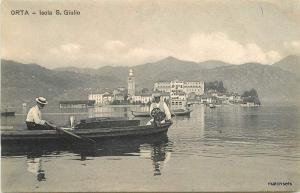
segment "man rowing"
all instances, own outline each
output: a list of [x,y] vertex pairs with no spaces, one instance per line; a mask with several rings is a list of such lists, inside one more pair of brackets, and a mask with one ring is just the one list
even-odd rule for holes
[[48,125],[47,121],[43,120],[42,119],[41,109],[43,109],[48,102],[47,101],[44,97],[39,97],[35,99],[36,101],[36,105],[32,107],[29,111],[27,115],[26,122],[27,128],[30,130],[43,130],[52,129],[52,127]]
[[161,100],[161,94],[159,93],[154,93],[153,96],[154,100],[150,107],[150,116],[153,118],[146,124],[148,125],[152,124],[154,121],[153,113],[152,111],[156,109],[159,109],[163,114],[164,112],[165,117],[164,120],[161,121],[161,123],[163,123],[167,121],[171,121],[171,114],[169,108],[165,102]]
[[95,143],[95,141],[87,137],[81,136],[78,135],[68,130],[72,129],[70,127],[70,129],[54,126],[56,125],[46,122],[48,121],[42,120],[41,112],[40,110],[44,108],[46,104],[48,104],[47,100],[43,97],[39,97],[35,99],[37,104],[30,109],[27,115],[26,121],[27,127],[30,130],[49,130],[54,129],[61,133],[74,137],[74,138],[84,140]]

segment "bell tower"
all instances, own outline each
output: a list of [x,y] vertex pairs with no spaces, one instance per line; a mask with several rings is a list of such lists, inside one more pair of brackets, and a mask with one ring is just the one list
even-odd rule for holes
[[135,77],[133,73],[133,70],[131,69],[129,70],[128,83],[128,94],[130,97],[135,95]]

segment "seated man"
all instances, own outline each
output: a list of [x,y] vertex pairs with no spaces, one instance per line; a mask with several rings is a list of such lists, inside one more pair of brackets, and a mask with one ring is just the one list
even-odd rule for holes
[[44,120],[42,120],[41,112],[40,110],[44,108],[44,106],[48,103],[44,97],[37,97],[36,100],[37,104],[30,109],[27,115],[26,122],[27,128],[30,130],[43,130],[52,129],[52,127],[48,125],[46,121]]
[[169,109],[166,103],[165,102],[160,100],[161,96],[160,93],[156,93],[152,96],[154,97],[154,102],[151,104],[150,109],[150,116],[153,118],[146,124],[149,125],[154,121],[153,117],[154,118],[151,114],[152,110],[156,108],[158,108],[164,113],[165,113],[166,117],[165,115],[165,120],[164,120],[160,123],[164,123],[166,121],[171,121],[171,114]]

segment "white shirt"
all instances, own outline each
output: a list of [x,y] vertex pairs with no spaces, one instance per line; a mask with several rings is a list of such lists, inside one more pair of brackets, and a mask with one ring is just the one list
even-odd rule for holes
[[150,107],[150,114],[151,116],[151,111],[155,108],[159,108],[160,110],[166,114],[166,120],[170,120],[171,118],[171,114],[169,109],[167,105],[164,101],[160,101],[159,103],[152,103]]
[[26,122],[33,122],[37,124],[44,125],[45,123],[44,119],[43,121],[41,117],[41,112],[38,106],[36,105],[30,109],[27,115]]

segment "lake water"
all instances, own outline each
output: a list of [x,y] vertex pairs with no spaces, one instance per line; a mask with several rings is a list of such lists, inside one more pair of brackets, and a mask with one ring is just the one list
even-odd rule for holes
[[[99,141],[96,147],[87,147],[81,148],[79,144],[54,144],[45,145],[35,144],[22,147],[20,151],[12,152],[2,146],[2,176],[2,191],[13,192],[53,191],[57,192],[100,191],[246,191],[294,191],[300,189],[300,107],[290,106],[264,106],[256,108],[248,108],[237,106],[218,106],[214,110],[201,105],[195,105],[190,117],[177,117],[173,118],[174,123],[169,129],[167,136],[158,136],[139,139],[122,139]],[[130,111],[139,107],[116,108],[104,107],[84,111],[60,112],[48,109],[49,114],[44,113],[44,117],[60,124],[66,124],[70,113],[76,114],[77,119],[94,116],[127,116],[132,118]],[[18,115],[15,117],[1,118],[2,126],[7,129],[17,127],[23,124],[24,115]],[[143,118],[140,122],[144,123],[149,119]]]

